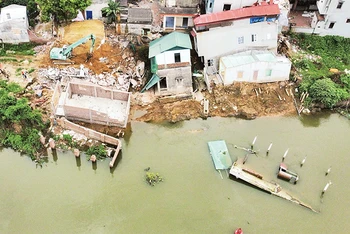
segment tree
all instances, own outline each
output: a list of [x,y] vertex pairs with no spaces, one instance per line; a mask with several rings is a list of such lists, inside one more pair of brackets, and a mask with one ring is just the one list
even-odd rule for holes
[[115,26],[117,21],[118,23],[118,28],[117,33],[120,34],[120,13],[121,9],[119,0],[118,2],[117,2],[113,0],[109,0],[108,7],[105,7],[101,10],[103,15],[107,17],[108,23],[115,23]]
[[319,79],[314,82],[310,87],[309,92],[312,99],[312,101],[319,102],[325,105],[325,107],[330,108],[334,106],[335,104],[343,99],[348,95],[346,91],[344,89],[338,88],[336,84],[329,78],[325,78],[323,79]]
[[81,10],[86,8],[91,5],[92,0],[67,0],[63,1],[51,0],[36,0],[37,5],[38,4],[41,11],[41,17],[43,21],[48,21],[52,18],[55,24],[57,24],[63,21],[67,21],[76,17],[78,10]]

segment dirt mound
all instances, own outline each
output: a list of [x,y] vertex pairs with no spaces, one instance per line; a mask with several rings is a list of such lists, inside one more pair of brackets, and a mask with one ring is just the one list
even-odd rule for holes
[[[122,54],[123,52],[117,43],[110,43],[105,37],[105,29],[102,21],[96,20],[87,20],[89,21],[74,22],[65,27],[58,30],[58,37],[49,50],[47,49],[40,59],[40,67],[63,67],[67,65],[57,64],[61,62],[72,62],[74,67],[78,67],[82,64],[97,74],[104,72],[110,72],[112,68],[117,67],[122,59]],[[74,48],[72,52],[72,58],[68,61],[54,61],[50,59],[49,53],[52,47],[62,48],[65,45],[69,45],[91,34],[93,34],[96,38],[95,44],[93,50],[92,57],[88,60],[88,54],[90,50],[92,41],[88,40],[84,43]]]

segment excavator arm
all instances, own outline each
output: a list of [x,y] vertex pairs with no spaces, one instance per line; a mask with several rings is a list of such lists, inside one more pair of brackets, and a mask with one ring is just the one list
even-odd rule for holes
[[72,57],[72,53],[73,49],[81,45],[82,44],[86,43],[86,41],[91,40],[91,45],[88,58],[89,56],[90,58],[93,51],[93,50],[96,38],[93,34],[91,34],[79,40],[68,46],[65,46],[61,48],[52,48],[50,52],[50,58],[53,59],[62,60],[66,60]]

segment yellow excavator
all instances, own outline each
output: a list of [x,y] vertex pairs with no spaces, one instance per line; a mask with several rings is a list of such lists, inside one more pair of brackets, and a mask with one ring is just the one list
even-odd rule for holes
[[79,40],[68,46],[65,46],[61,48],[52,48],[50,52],[50,59],[59,60],[66,60],[72,57],[72,53],[73,49],[82,44],[84,44],[87,42],[85,41],[92,40],[90,50],[88,54],[88,59],[92,57],[92,54],[96,38],[93,34],[91,34]]

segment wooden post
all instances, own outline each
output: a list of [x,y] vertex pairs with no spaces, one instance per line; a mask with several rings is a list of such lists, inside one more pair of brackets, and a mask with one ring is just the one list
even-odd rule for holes
[[284,161],[285,157],[286,157],[289,150],[289,147],[285,152],[284,156],[283,154],[282,163]]
[[266,155],[268,155],[271,148],[272,147],[272,143],[271,142],[267,150]]
[[257,138],[257,137],[256,135],[252,143],[251,148],[252,150],[253,148],[255,143]]

